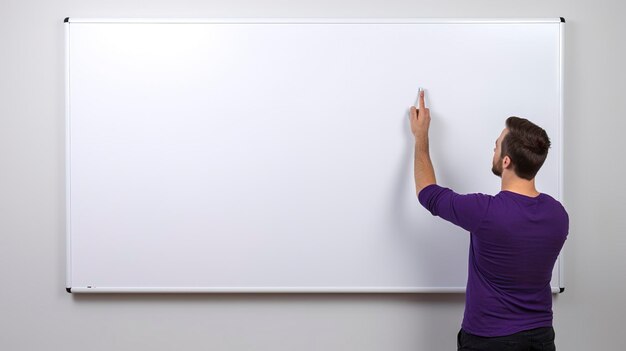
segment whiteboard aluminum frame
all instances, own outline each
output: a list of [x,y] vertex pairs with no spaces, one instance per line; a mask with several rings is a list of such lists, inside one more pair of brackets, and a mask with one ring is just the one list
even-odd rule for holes
[[[117,287],[72,287],[71,244],[71,183],[70,126],[71,120],[70,105],[70,23],[179,23],[200,24],[204,23],[253,24],[536,24],[559,23],[559,55],[560,59],[559,76],[559,137],[559,200],[563,202],[563,152],[564,92],[564,51],[565,21],[564,17],[556,18],[77,18],[65,17],[64,22],[65,52],[65,170],[66,247],[66,291],[80,293],[464,293],[467,287],[418,287],[396,288],[360,287],[258,287],[251,288],[233,287]],[[552,293],[561,293],[565,290],[564,260],[562,251],[558,258],[558,287],[551,287]]]
[[75,23],[227,23],[240,24],[244,23],[263,24],[304,24],[308,23],[313,24],[318,24],[322,23],[329,24],[421,24],[451,24],[455,23],[460,24],[486,23],[497,24],[545,23],[559,23],[564,22],[564,18],[451,18],[75,18],[67,17],[64,22]]
[[[564,98],[564,86],[565,88],[564,79],[565,53],[564,49],[565,39],[565,21],[562,17],[559,27],[559,51],[560,63],[559,78],[560,82],[559,95],[560,100],[559,117],[559,148],[560,152],[559,159],[559,199],[563,204],[565,203],[564,194],[564,152],[563,148],[564,144],[564,115],[565,111]],[[559,293],[563,293],[565,289],[564,251],[562,250],[558,257],[559,270],[558,268]]]
[[[69,293],[465,293],[466,287],[426,287],[390,288],[368,287],[351,287],[347,288],[335,287],[299,287],[295,288],[291,287],[255,287],[253,288],[231,287],[204,288],[202,287],[106,287],[102,288],[94,287],[76,287],[72,288],[67,288]],[[551,288],[553,294],[560,292],[559,288]]]
[[348,287],[344,288],[340,287],[217,287],[213,288],[199,287],[105,287],[101,288],[95,287],[73,287],[70,292],[83,293],[465,293],[465,287],[410,287],[404,288],[358,287]]
[[71,276],[72,271],[71,258],[71,208],[70,204],[71,198],[70,194],[71,186],[70,178],[71,174],[70,159],[70,88],[70,74],[69,70],[70,66],[70,32],[69,23],[65,23],[64,29],[65,45],[65,119],[65,203],[65,212],[66,221],[65,225],[66,233],[66,288],[67,292],[70,292],[71,286]]

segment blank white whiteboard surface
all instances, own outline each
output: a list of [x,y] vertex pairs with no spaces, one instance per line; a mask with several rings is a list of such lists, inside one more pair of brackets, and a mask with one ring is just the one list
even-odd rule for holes
[[[430,151],[439,184],[460,192],[499,193],[501,180],[490,173],[494,144],[509,115],[525,117],[545,128],[553,143],[548,157],[537,177],[537,189],[562,201],[563,39],[564,24],[560,19],[480,20],[454,19],[296,19],[190,20],[168,19],[66,19],[67,215],[67,289],[72,292],[462,292],[466,288],[469,233],[427,212],[416,199],[413,176],[413,139],[409,128],[408,107],[416,102],[418,87],[425,87],[431,112]],[[552,291],[563,287],[561,257],[553,270]]]

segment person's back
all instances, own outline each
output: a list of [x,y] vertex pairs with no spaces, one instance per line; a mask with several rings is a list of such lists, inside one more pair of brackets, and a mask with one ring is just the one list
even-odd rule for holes
[[430,212],[466,229],[471,232],[465,313],[462,328],[469,333],[481,336],[503,336],[534,328],[552,326],[552,301],[550,281],[553,268],[568,233],[568,216],[562,205],[548,194],[542,194],[532,197],[508,191],[502,191],[494,196],[479,194],[460,195],[447,188],[432,183],[419,193],[419,200]]
[[462,325],[457,337],[458,350],[555,350],[554,331],[552,324],[552,299],[550,282],[554,265],[569,232],[569,217],[563,206],[550,195],[538,192],[535,187],[535,177],[547,157],[550,141],[545,130],[525,119],[513,116],[506,120],[504,129],[495,142],[492,172],[501,179],[501,191],[494,196],[477,193],[463,195],[437,184],[429,154],[428,131],[430,123],[430,113],[424,102],[423,90],[419,99],[420,112],[413,106],[410,111],[411,130],[415,137],[415,151],[414,166],[416,193],[421,204],[433,214],[451,222],[470,232],[470,240],[465,312]]

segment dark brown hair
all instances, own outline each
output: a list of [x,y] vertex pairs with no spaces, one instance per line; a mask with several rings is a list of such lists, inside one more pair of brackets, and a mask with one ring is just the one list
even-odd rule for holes
[[505,136],[501,143],[501,158],[508,155],[512,162],[514,172],[518,177],[529,180],[533,179],[543,164],[547,156],[551,143],[549,138],[545,130],[526,119],[514,116],[508,117],[505,124],[509,131]]

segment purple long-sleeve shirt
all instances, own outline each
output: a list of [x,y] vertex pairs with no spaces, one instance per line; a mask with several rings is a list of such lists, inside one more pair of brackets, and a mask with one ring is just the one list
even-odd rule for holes
[[560,202],[543,192],[535,198],[508,191],[501,191],[494,196],[479,193],[459,194],[450,189],[432,183],[418,193],[419,202],[431,213],[465,229],[470,232],[469,260],[465,310],[462,328],[468,333],[488,337],[509,335],[521,331],[535,328],[552,326],[552,300],[550,283],[553,267],[567,236],[569,228],[568,214]]

